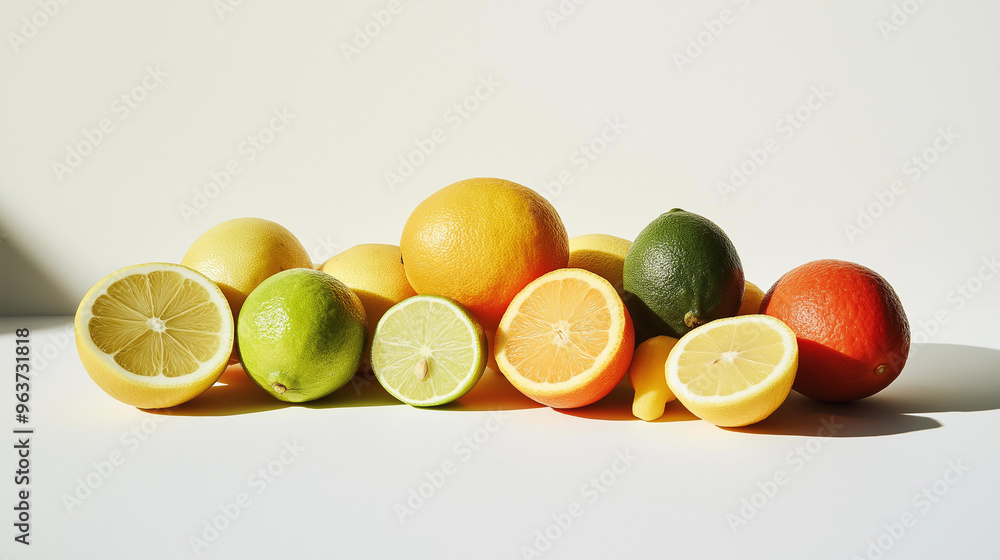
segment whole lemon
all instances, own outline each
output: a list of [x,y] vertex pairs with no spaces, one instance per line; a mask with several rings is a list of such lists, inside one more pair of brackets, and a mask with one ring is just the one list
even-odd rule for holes
[[[297,268],[312,268],[311,259],[299,240],[288,230],[275,222],[263,219],[246,217],[225,221],[209,229],[194,241],[181,260],[181,264],[201,273],[216,283],[225,295],[233,315],[234,323],[238,320],[239,313],[246,298],[262,282],[280,271]],[[231,362],[238,361],[238,350],[234,348]]]
[[456,300],[474,313],[486,330],[495,330],[508,305],[521,289],[545,273],[567,266],[569,254],[568,237],[561,219],[553,206],[537,192],[511,181],[493,178],[473,178],[452,184],[436,192],[417,206],[404,225],[400,244],[406,277],[417,294],[442,295]]
[[584,234],[568,240],[570,250],[568,266],[572,268],[581,268],[596,273],[610,282],[620,294],[623,293],[623,270],[625,257],[631,244],[629,240],[606,234]]
[[369,341],[373,338],[377,324],[386,311],[395,304],[416,294],[407,280],[404,270],[400,247],[388,244],[359,244],[331,257],[318,269],[333,276],[345,284],[355,292],[364,306],[366,312]]

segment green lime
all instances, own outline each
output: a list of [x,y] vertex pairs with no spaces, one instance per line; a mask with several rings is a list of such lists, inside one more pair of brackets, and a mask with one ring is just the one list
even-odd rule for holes
[[308,269],[290,269],[271,276],[252,291],[244,303],[238,319],[237,336],[243,368],[254,382],[277,399],[292,402],[311,401],[325,396],[348,383],[359,367],[366,341],[366,319],[364,307],[356,294],[344,284],[326,273]]
[[474,316],[459,303],[449,298],[430,295],[417,295],[404,300],[388,310],[377,325],[372,345],[371,364],[376,377],[388,392],[403,402],[415,406],[434,406],[451,402],[469,392],[482,376],[487,363],[487,343],[484,331]]
[[637,342],[660,335],[678,338],[698,326],[719,318],[735,316],[741,305],[745,283],[741,262],[733,245],[723,230],[706,218],[680,209],[673,209],[655,219],[640,232],[626,254],[623,271],[624,299],[635,325]]

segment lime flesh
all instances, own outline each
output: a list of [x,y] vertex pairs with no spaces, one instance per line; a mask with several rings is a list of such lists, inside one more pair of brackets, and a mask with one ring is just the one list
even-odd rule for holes
[[372,342],[371,365],[376,377],[386,390],[402,402],[415,406],[435,406],[452,402],[470,391],[482,376],[487,363],[487,341],[483,330],[473,315],[460,304],[448,298],[428,295],[420,295],[411,297],[390,308],[379,322]]

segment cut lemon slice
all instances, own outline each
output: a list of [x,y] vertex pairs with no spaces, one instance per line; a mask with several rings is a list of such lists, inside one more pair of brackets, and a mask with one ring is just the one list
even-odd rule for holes
[[226,368],[233,345],[234,331],[232,314],[223,293],[216,284],[198,272],[177,264],[151,263],[123,268],[107,276],[90,289],[81,302],[75,317],[75,336],[81,360],[90,377],[108,394],[124,403],[141,408],[165,408],[185,402],[212,386]]
[[414,406],[435,406],[454,401],[471,390],[483,375],[486,367],[487,341],[484,331],[474,316],[458,302],[444,297],[428,295],[417,295],[404,300],[389,309],[378,322],[372,344],[371,365],[375,376],[387,391],[401,401]]
[[632,357],[634,344],[634,332],[631,320],[614,287],[604,278],[583,269],[563,268],[543,275],[526,286],[513,300],[503,317],[496,335],[495,356],[500,370],[514,386],[527,396],[540,403],[557,408],[570,408],[588,405],[607,395],[624,377]]
[[670,352],[665,367],[667,383],[670,389],[687,409],[697,416],[719,426],[732,427],[743,426],[763,420],[778,408],[786,398],[793,383],[798,361],[798,352],[795,334],[781,321],[765,315],[746,315],[712,321],[691,331],[681,338]]

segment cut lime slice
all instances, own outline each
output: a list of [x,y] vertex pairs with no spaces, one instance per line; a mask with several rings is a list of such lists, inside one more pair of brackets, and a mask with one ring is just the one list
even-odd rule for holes
[[435,406],[451,402],[470,391],[482,376],[487,363],[487,344],[484,332],[476,318],[458,302],[444,297],[428,295],[418,295],[406,299],[389,309],[378,323],[373,339],[371,354],[371,365],[376,377],[386,390],[401,401],[414,406]]

